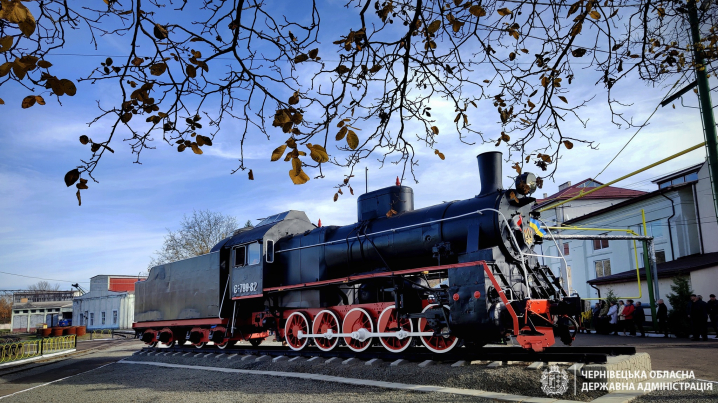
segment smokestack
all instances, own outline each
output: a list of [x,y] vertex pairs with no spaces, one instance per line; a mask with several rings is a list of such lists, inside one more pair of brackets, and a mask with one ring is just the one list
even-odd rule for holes
[[483,196],[495,192],[497,189],[502,188],[502,153],[497,151],[490,151],[478,155],[477,158],[480,178],[481,190],[478,196]]

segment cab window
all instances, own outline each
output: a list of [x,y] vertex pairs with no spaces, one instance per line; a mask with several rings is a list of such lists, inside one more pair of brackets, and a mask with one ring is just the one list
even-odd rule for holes
[[261,245],[258,243],[255,243],[248,245],[248,255],[247,264],[250,265],[255,265],[260,263],[261,255]]
[[245,264],[246,251],[245,246],[241,246],[236,248],[235,249],[235,259],[234,266],[237,267],[244,266]]

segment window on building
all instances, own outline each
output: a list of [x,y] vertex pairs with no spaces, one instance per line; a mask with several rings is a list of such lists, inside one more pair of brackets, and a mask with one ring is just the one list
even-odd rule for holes
[[28,310],[23,310],[23,313],[28,313]]
[[31,310],[31,313],[35,313],[38,311],[36,310]]
[[663,226],[663,222],[659,220],[660,221],[654,221],[650,223],[650,225],[647,224],[649,233],[649,235],[654,237],[655,238],[660,238],[664,236]]
[[106,324],[106,315],[104,311],[102,312],[101,313],[101,324],[104,325]]
[[697,181],[698,179],[698,174],[699,173],[695,172],[685,176],[685,180],[686,182],[693,181]]
[[90,326],[94,326],[94,313],[90,313],[89,320],[89,324]]
[[118,321],[118,312],[117,310],[113,310],[113,316],[112,323],[113,325],[117,325]]
[[569,255],[570,253],[569,243],[563,243],[563,254],[565,255]]
[[20,312],[20,310],[15,310],[14,312],[15,314],[19,314]]
[[598,250],[605,249],[609,247],[609,244],[608,239],[595,239],[594,238],[593,243],[594,250]]
[[597,278],[601,277],[610,276],[611,274],[611,270],[610,259],[604,259],[606,260],[601,260],[595,261],[595,265],[596,275]]
[[667,262],[666,261],[665,252],[664,250],[659,250],[655,251],[656,264],[663,263]]
[[88,311],[85,311],[84,314],[84,320],[87,321],[88,319]]

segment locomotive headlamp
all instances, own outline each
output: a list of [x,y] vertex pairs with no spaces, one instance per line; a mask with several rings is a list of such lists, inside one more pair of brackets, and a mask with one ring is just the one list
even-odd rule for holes
[[515,181],[515,187],[519,194],[526,196],[531,194],[535,192],[537,187],[536,178],[534,174],[529,172],[525,172],[518,176]]

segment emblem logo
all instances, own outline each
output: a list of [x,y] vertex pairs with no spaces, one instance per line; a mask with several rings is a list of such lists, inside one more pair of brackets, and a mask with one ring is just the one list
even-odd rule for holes
[[534,237],[535,233],[533,229],[531,227],[527,227],[523,229],[523,235],[525,244],[530,247],[534,244]]
[[568,390],[568,375],[566,371],[558,367],[558,365],[551,365],[548,370],[544,370],[541,378],[542,390],[548,395],[562,395]]

